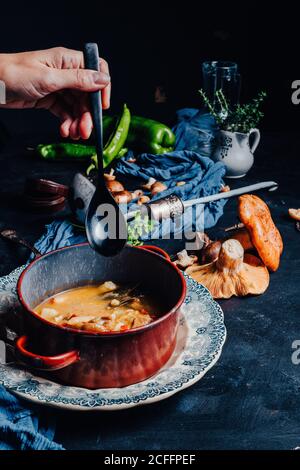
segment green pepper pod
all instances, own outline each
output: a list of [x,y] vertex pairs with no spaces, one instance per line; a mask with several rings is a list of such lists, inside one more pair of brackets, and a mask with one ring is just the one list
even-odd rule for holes
[[174,150],[176,138],[171,129],[165,125],[154,120],[145,118],[138,116],[132,116],[128,136],[126,143],[128,147],[141,152],[149,152],[155,154],[165,153]]
[[80,160],[84,161],[90,158],[95,154],[95,147],[80,144],[70,143],[55,143],[46,145],[42,144],[38,145],[36,149],[37,153],[45,160]]
[[126,104],[124,104],[123,111],[117,123],[114,131],[111,135],[107,143],[104,148],[103,153],[103,164],[104,168],[108,166],[120,153],[127,139],[129,129],[131,120],[131,115],[129,110]]

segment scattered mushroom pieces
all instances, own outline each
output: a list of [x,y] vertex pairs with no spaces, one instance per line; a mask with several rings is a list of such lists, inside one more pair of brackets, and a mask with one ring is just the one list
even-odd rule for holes
[[225,192],[229,192],[230,190],[230,186],[228,185],[223,185],[220,190],[221,193]]
[[212,263],[202,266],[196,265],[189,267],[186,271],[190,276],[208,288],[214,298],[229,298],[233,296],[245,296],[249,294],[261,294],[265,292],[268,287],[270,278],[268,270],[258,258],[252,255],[246,254],[244,258],[244,249],[238,240],[230,239],[222,244],[218,259]]
[[113,196],[115,200],[118,204],[126,204],[132,201],[132,194],[128,191],[127,190],[123,190],[123,191],[114,192],[113,195]]
[[152,186],[155,182],[156,184],[156,179],[152,177],[150,177],[147,183],[142,185],[141,184],[141,188],[143,188],[145,190],[151,191]]
[[141,196],[139,199],[137,203],[138,205],[142,205],[147,203],[150,202],[151,198],[150,200],[150,197],[143,195],[145,196]]
[[151,195],[154,196],[159,193],[165,191],[167,188],[167,186],[163,183],[156,181],[151,187]]
[[114,174],[114,169],[112,169],[111,168],[110,173],[104,173],[104,177],[106,181],[113,181],[117,178],[116,177]]
[[289,209],[288,212],[290,217],[295,220],[298,221],[300,221],[300,209]]
[[177,253],[177,259],[174,263],[176,266],[183,270],[193,265],[197,260],[197,256],[193,255],[189,255],[186,250],[182,250],[181,252]]
[[222,243],[219,241],[209,243],[202,251],[201,254],[201,264],[208,264],[214,261],[218,258],[221,249]]
[[137,189],[131,193],[132,197],[132,200],[137,199],[143,196],[144,192],[140,189]]
[[108,180],[106,184],[108,190],[113,193],[124,191],[124,186],[118,181],[114,179],[115,180]]
[[280,259],[283,249],[283,244],[281,236],[272,219],[270,211],[266,203],[256,196],[247,194],[239,197],[239,203],[238,210],[240,219],[249,233],[252,243],[256,249],[261,259],[270,271],[275,271],[279,268]]

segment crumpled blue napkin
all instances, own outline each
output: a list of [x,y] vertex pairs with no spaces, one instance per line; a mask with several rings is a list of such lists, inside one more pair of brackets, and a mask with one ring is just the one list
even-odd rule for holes
[[[225,166],[221,162],[215,163],[210,159],[195,152],[183,150],[160,155],[143,154],[139,155],[135,163],[130,162],[125,158],[119,160],[115,168],[115,175],[122,180],[126,180],[132,189],[140,186],[141,182],[146,182],[152,177],[168,186],[166,190],[158,194],[151,199],[153,201],[171,194],[175,194],[183,200],[187,200],[218,193],[223,185],[223,178],[225,174]],[[166,220],[155,224],[154,228],[149,236],[145,235],[143,239],[150,238],[154,239],[181,232],[202,231],[206,228],[214,226],[223,213],[223,208],[226,203],[225,199],[207,204],[188,208],[180,219],[172,221]],[[129,210],[134,210],[139,208],[135,201],[129,204]],[[184,185],[177,186],[177,182],[184,182]]]
[[218,130],[215,120],[211,114],[204,111],[192,108],[185,108],[178,111],[177,114],[178,124],[172,129],[176,136],[176,150],[189,150],[197,152],[205,156],[211,156],[214,150],[215,140]]
[[53,417],[50,412],[43,410],[43,419],[40,418],[40,414],[29,404],[23,405],[22,401],[10,393],[2,386],[0,386],[0,450],[63,450],[63,447],[53,441],[55,430],[55,423]]
[[[173,193],[183,200],[187,200],[218,193],[223,185],[223,178],[225,174],[225,166],[221,163],[215,163],[208,157],[212,155],[217,130],[217,126],[213,117],[205,111],[192,108],[184,108],[177,112],[178,123],[173,129],[176,136],[176,146],[174,152],[162,155],[143,154],[138,156],[136,163],[127,162],[134,155],[128,154],[116,163],[115,174],[128,181],[131,189],[135,189],[142,181],[146,182],[151,177],[166,184],[168,189],[152,199],[153,201]],[[145,235],[141,239],[150,238],[154,239],[168,236],[170,234],[175,236],[183,232],[202,231],[215,225],[223,213],[223,208],[227,200],[221,200],[201,206],[195,206],[187,209],[182,217],[174,221],[169,220],[156,223],[149,236]],[[128,205],[130,210],[134,210],[138,208],[135,201]],[[176,187],[176,182],[184,181],[185,185]]]

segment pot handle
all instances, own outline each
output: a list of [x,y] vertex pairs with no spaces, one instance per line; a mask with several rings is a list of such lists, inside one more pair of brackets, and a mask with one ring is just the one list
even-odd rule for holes
[[169,261],[171,261],[171,259],[169,255],[161,248],[156,246],[148,245],[138,246],[139,249],[143,249],[147,251],[153,252],[168,260]]
[[17,339],[15,344],[17,356],[19,360],[29,367],[37,369],[46,371],[57,370],[64,368],[78,361],[79,359],[79,352],[76,350],[69,351],[65,353],[59,355],[53,356],[42,356],[31,352],[26,349],[26,344],[28,341],[28,336],[22,336]]

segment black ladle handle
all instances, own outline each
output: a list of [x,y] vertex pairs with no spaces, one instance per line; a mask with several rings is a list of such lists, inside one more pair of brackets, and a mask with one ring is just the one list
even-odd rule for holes
[[[98,183],[104,183],[103,172],[103,135],[102,112],[102,100],[100,91],[90,92],[90,101],[91,111],[95,133],[96,147],[98,163]],[[84,56],[85,68],[96,71],[100,70],[99,56],[99,52],[98,47],[96,43],[86,43],[84,46]]]

